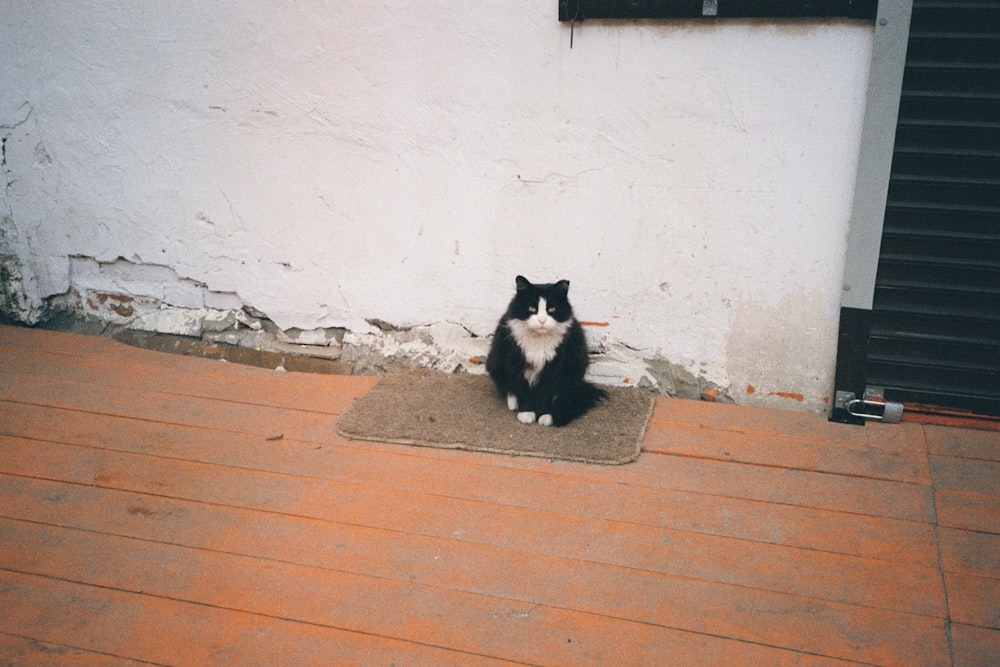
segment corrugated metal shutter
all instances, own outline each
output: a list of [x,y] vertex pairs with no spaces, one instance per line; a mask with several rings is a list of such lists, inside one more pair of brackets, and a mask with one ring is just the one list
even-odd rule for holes
[[867,385],[884,387],[889,400],[962,409],[988,415],[1000,415],[1000,2],[934,2],[915,0],[913,10],[875,295],[868,359]]

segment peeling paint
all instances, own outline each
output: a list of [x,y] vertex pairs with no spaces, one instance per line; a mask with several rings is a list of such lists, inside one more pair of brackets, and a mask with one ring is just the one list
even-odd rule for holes
[[[178,333],[178,328],[191,332],[197,319],[214,318],[208,314],[214,311],[237,311],[242,309],[243,303],[235,293],[212,290],[202,282],[179,276],[175,270],[163,265],[129,260],[121,258],[108,262],[82,256],[72,256],[70,260],[70,289],[80,294],[85,316],[102,318],[148,330],[157,330],[157,318],[163,318],[164,333]],[[176,311],[176,314],[164,315],[164,311]],[[179,325],[186,318],[190,324]]]
[[[135,314],[135,309],[132,304],[135,303],[135,298],[126,295],[97,292],[93,292],[88,295],[86,302],[90,310],[95,314],[99,313],[102,308],[106,308],[120,317],[127,319],[132,318]],[[97,303],[93,302],[96,298]]]
[[734,402],[726,389],[694,373],[687,367],[660,357],[644,359],[648,374],[654,379],[651,388],[664,395],[690,399],[707,400],[729,403]]
[[413,327],[408,329],[397,327],[387,330],[379,329],[373,333],[359,334],[348,332],[344,334],[341,361],[353,364],[355,374],[380,373],[392,370],[417,366],[448,372],[485,373],[485,368],[479,360],[485,358],[489,347],[489,340],[474,335],[461,324],[445,322],[433,325]]
[[768,392],[767,396],[775,396],[786,399],[794,400],[800,402],[804,402],[805,398],[803,394],[791,392]]

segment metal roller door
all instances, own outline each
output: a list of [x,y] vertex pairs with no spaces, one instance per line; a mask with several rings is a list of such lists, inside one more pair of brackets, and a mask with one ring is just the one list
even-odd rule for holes
[[887,400],[970,411],[984,415],[1000,415],[1000,2],[936,2],[914,1],[874,299],[868,351],[867,385],[884,387]]

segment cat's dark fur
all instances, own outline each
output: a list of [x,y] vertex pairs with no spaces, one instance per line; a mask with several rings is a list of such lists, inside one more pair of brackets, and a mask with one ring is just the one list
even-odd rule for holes
[[561,426],[582,415],[606,396],[605,392],[584,380],[589,360],[583,329],[574,316],[568,297],[569,281],[563,280],[550,284],[533,284],[522,276],[517,276],[515,294],[496,329],[486,364],[488,372],[511,410],[516,411],[518,420],[524,423]]

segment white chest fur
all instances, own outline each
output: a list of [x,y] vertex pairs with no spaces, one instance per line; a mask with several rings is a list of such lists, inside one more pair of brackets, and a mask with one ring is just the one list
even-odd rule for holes
[[553,359],[557,349],[570,325],[570,321],[564,322],[559,322],[547,316],[545,300],[540,298],[538,312],[544,314],[540,319],[538,314],[532,314],[528,321],[512,320],[507,324],[526,359],[525,377],[529,384],[533,384],[537,381],[538,375],[547,363]]

